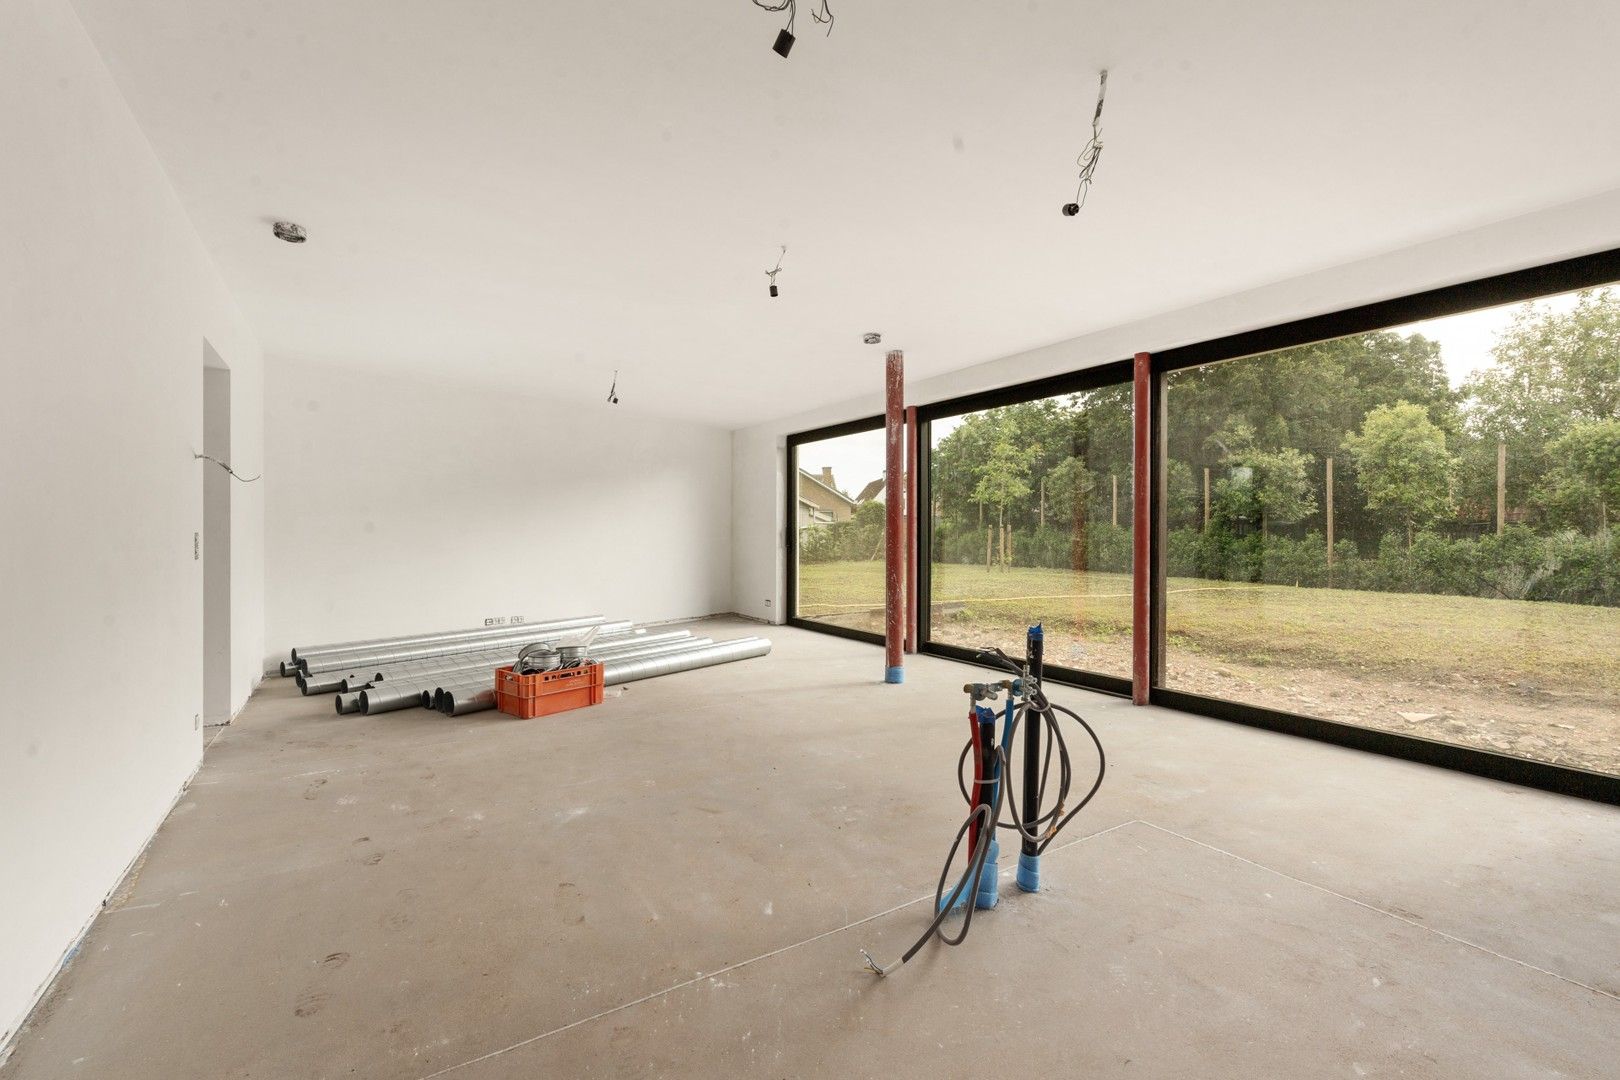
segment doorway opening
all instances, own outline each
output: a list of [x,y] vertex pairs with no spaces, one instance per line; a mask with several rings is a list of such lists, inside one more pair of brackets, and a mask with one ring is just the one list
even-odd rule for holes
[[[206,461],[202,470],[203,522],[200,551],[203,568],[203,724],[210,726],[228,724],[232,717],[231,678],[231,476],[224,470]],[[230,370],[212,347],[204,341],[203,372],[203,453],[222,461],[231,462],[231,399]]]

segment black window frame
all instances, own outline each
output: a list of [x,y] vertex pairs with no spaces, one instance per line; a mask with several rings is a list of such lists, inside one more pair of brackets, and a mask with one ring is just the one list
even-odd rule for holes
[[784,535],[785,558],[784,611],[786,625],[879,645],[884,644],[884,635],[800,617],[797,612],[798,590],[798,533],[797,522],[798,500],[798,447],[804,444],[883,429],[885,419],[881,414],[788,435],[785,443],[786,489],[786,511]]
[[[1133,375],[1132,360],[1117,360],[991,390],[967,394],[917,407],[919,463],[917,530],[917,644],[918,652],[985,667],[975,650],[931,640],[932,559],[933,519],[925,509],[931,506],[931,423],[936,419],[1120,385],[1130,385]],[[1052,682],[1128,697],[1131,691],[1131,679],[1047,662],[1044,668],[1045,677]]]
[[1569,766],[1191,693],[1163,687],[1167,527],[1164,505],[1166,376],[1177,371],[1425,321],[1587,289],[1620,284],[1620,249],[1611,249],[1172,348],[1151,355],[1151,506],[1150,651],[1149,704],[1426,764],[1542,790],[1620,805],[1620,777]]
[[[1620,285],[1620,247],[1364,304],[1149,353],[1149,419],[1149,704],[1580,798],[1620,805],[1620,776],[1174,690],[1162,685],[1164,668],[1167,523],[1165,514],[1166,376],[1175,371],[1510,304],[1522,303],[1582,289]],[[930,506],[931,421],[940,417],[1132,382],[1135,362],[1125,359],[916,406],[919,508]],[[884,636],[797,618],[797,447],[804,443],[883,428],[884,417],[877,415],[786,436],[787,497],[785,621],[788,625],[881,645]],[[930,641],[932,514],[916,513],[917,651],[984,667],[971,650]],[[1048,664],[1048,680],[1121,696],[1131,694],[1131,679]]]

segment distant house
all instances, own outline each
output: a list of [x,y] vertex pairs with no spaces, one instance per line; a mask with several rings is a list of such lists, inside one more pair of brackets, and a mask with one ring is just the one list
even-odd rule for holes
[[849,520],[857,503],[837,488],[831,468],[823,467],[818,477],[803,469],[798,470],[797,517],[798,528],[802,529],[807,527]]
[[880,498],[884,489],[884,478],[879,477],[866,485],[855,498],[855,504],[860,505]]

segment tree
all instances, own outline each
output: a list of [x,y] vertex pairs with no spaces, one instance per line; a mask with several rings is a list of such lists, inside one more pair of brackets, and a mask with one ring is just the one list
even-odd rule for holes
[[1266,451],[1250,448],[1234,454],[1228,461],[1234,468],[1231,492],[1235,497],[1239,486],[1261,525],[1262,536],[1266,535],[1271,525],[1293,524],[1317,512],[1317,502],[1309,474],[1310,457],[1294,448]]
[[1422,407],[1402,400],[1391,406],[1380,406],[1367,413],[1359,433],[1348,433],[1342,443],[1357,468],[1368,509],[1392,514],[1406,529],[1408,551],[1416,528],[1434,521],[1450,510],[1454,460],[1447,448],[1445,432],[1432,422]]
[[1559,463],[1551,448],[1574,422],[1620,417],[1620,297],[1604,289],[1579,293],[1574,309],[1557,313],[1534,303],[1525,306],[1492,348],[1494,365],[1473,375],[1463,386],[1468,400],[1468,432],[1480,442],[1478,477],[1472,469],[1468,494],[1477,499],[1494,498],[1494,457],[1498,440],[1506,442],[1509,462],[1508,499],[1518,507],[1544,503],[1542,481]]
[[1095,477],[1082,458],[1067,458],[1045,474],[1048,520],[1058,524],[1072,525],[1085,517],[1085,501],[1094,488]]
[[1166,515],[1171,528],[1195,526],[1201,522],[1201,492],[1200,481],[1195,481],[1190,467],[1183,461],[1171,460],[1166,463],[1165,489],[1166,497]]
[[1553,515],[1563,521],[1577,525],[1592,523],[1600,533],[1608,528],[1610,508],[1620,509],[1620,418],[1600,421],[1579,421],[1551,445],[1551,456],[1558,463],[1548,478],[1549,490],[1544,501]]
[[[1026,498],[1031,492],[1029,477],[1032,463],[1040,452],[1040,446],[1015,443],[1011,437],[1003,437],[994,446],[979,472],[979,479],[974,491],[974,497],[982,503],[994,505],[998,512],[998,530],[1005,526],[1006,509],[1009,503]],[[1003,543],[1002,557],[1005,562],[1005,547]]]

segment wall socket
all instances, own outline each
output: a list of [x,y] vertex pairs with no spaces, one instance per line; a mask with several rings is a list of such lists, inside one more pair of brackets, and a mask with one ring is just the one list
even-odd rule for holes
[[194,532],[193,537],[193,557],[194,561],[200,561],[200,532]]
[[194,714],[194,731],[200,730],[200,714]]
[[484,619],[484,625],[487,627],[505,625],[507,621],[507,617],[492,617]]

